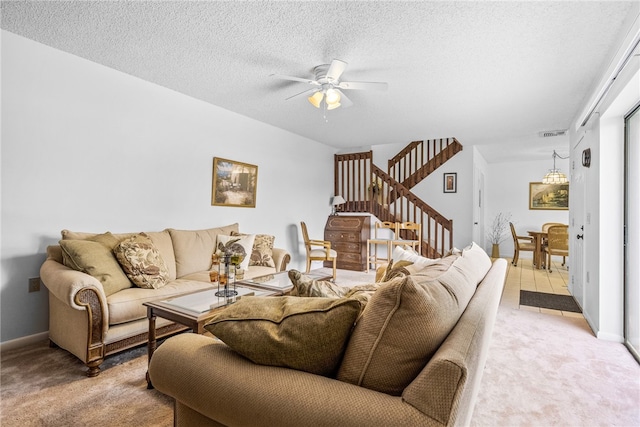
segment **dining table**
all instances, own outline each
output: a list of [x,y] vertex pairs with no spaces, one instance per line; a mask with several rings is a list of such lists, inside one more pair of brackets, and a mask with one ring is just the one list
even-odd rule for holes
[[533,237],[534,241],[535,247],[533,255],[533,263],[535,268],[540,269],[545,269],[545,263],[544,242],[548,236],[548,233],[545,231],[528,231],[528,234]]

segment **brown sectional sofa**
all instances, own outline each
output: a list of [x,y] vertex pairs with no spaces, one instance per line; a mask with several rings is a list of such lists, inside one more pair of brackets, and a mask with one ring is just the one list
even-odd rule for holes
[[[166,285],[156,289],[144,289],[129,283],[125,273],[111,270],[100,270],[100,266],[85,270],[95,275],[68,267],[69,262],[63,260],[72,247],[77,258],[88,257],[90,250],[105,241],[105,236],[117,243],[139,233],[113,234],[84,233],[63,230],[61,244],[47,247],[47,258],[40,271],[42,281],[49,291],[49,335],[51,343],[71,352],[88,366],[87,376],[99,375],[100,365],[106,356],[148,342],[148,322],[144,302],[211,287],[209,271],[212,267],[211,259],[218,235],[229,235],[240,231],[237,223],[226,226],[202,230],[184,230],[168,229],[158,232],[145,232],[166,265],[167,275]],[[260,265],[250,266],[245,273],[246,279],[285,270],[290,260],[290,254],[284,249],[272,248],[273,267]],[[182,325],[158,318],[156,323],[157,337],[161,338],[185,329]],[[114,289],[114,276],[124,277]],[[108,249],[102,256],[100,263],[110,256]],[[115,269],[119,268],[115,258],[105,260],[116,265]],[[89,261],[98,264],[94,257]]]
[[[154,354],[148,371],[155,388],[175,399],[174,425],[179,426],[392,426],[441,426],[466,425],[470,422],[486,359],[491,335],[506,275],[507,261],[499,259],[492,263],[484,251],[474,244],[464,250],[432,263],[421,269],[389,269],[387,277],[394,277],[381,283],[368,299],[345,344],[345,349],[334,374],[325,376],[272,363],[258,364],[240,355],[241,349],[204,335],[184,334],[166,340]],[[209,326],[220,327],[226,321],[222,312]],[[326,283],[314,287],[315,291],[331,284]],[[308,331],[321,332],[309,325]]]

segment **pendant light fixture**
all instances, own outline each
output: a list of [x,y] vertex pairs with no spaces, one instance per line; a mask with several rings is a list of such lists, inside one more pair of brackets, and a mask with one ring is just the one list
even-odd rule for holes
[[563,157],[558,155],[556,151],[554,150],[552,155],[553,159],[553,168],[546,174],[542,180],[542,184],[563,184],[568,183],[568,179],[564,173],[560,172],[560,170],[556,168],[556,156],[562,159],[566,159],[569,157]]

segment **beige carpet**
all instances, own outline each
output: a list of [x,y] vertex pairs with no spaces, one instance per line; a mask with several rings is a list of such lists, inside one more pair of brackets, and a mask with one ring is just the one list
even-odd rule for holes
[[[473,426],[640,426],[640,367],[622,345],[595,339],[583,319],[549,315],[501,307],[499,312],[486,367],[472,422]],[[172,426],[172,402],[157,391],[146,389],[146,347],[140,347],[107,359],[99,376],[95,378],[86,378],[84,365],[64,350],[51,348],[44,342],[2,353],[0,373],[0,425],[4,427],[23,426]],[[336,283],[347,285],[362,283],[362,273],[339,271]]]

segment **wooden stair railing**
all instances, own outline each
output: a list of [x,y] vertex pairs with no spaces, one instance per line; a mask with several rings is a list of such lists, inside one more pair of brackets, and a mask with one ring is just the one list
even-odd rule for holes
[[409,144],[395,156],[388,161],[388,173],[397,181],[401,183],[407,188],[411,189],[448,160],[463,149],[462,145],[457,139],[452,137],[452,138],[430,140],[424,141],[414,141]]
[[[339,154],[335,155],[335,194],[341,194],[347,202],[339,208],[340,212],[364,212],[372,214],[382,221],[405,222],[410,221],[422,224],[422,236],[418,236],[421,243],[421,255],[433,258],[442,257],[453,248],[453,221],[446,218],[414,194],[406,187],[372,163],[372,151],[361,153]],[[405,238],[416,238],[415,234],[401,237]]]

